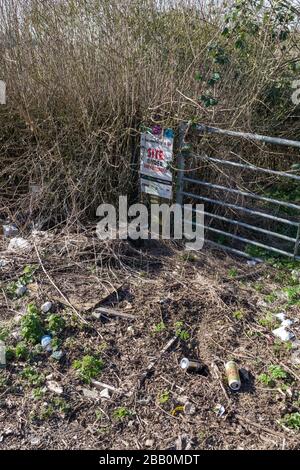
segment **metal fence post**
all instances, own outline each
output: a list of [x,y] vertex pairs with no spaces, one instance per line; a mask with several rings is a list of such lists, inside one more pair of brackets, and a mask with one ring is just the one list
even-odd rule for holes
[[187,128],[186,124],[181,124],[179,128],[179,149],[177,161],[177,166],[178,174],[177,179],[176,202],[176,203],[181,205],[182,207],[183,201],[184,178],[185,161],[184,158],[183,150],[184,146],[185,134]]
[[297,256],[300,242],[300,225],[299,223],[298,227],[296,239],[294,247],[294,260]]

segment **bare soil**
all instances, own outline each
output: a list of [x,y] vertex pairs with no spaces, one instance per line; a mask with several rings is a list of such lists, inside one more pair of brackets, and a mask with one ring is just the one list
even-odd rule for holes
[[[222,252],[206,249],[192,256],[172,245],[153,244],[146,247],[133,246],[126,242],[116,242],[110,245],[99,241],[91,232],[80,234],[58,234],[49,232],[29,238],[32,250],[26,253],[7,253],[7,240],[2,240],[0,259],[6,259],[6,264],[0,268],[1,327],[10,330],[5,342],[7,347],[14,347],[20,340],[20,319],[31,301],[39,307],[46,301],[53,301],[55,312],[65,318],[66,326],[59,335],[64,356],[57,362],[45,351],[34,354],[27,360],[13,358],[7,361],[7,367],[0,372],[0,449],[283,449],[299,449],[299,432],[283,424],[283,416],[299,411],[299,366],[292,361],[293,346],[275,340],[269,325],[262,321],[272,312],[284,310],[289,318],[300,319],[298,302],[289,303],[281,296],[273,295],[289,283],[290,271],[263,264],[248,266],[246,260],[233,258]],[[103,360],[103,371],[94,379],[115,388],[108,399],[100,396],[101,391],[91,383],[83,383],[72,364],[87,354]],[[8,286],[22,275],[24,266],[37,266],[26,295],[17,299],[9,294]],[[249,373],[242,373],[242,387],[237,393],[229,389],[223,364],[232,359]],[[281,366],[287,377],[266,385],[259,378],[271,365]],[[204,365],[200,373],[184,373],[179,366],[182,357],[197,358]],[[113,308],[134,317],[134,319],[106,315],[97,320],[91,315],[98,306]],[[22,373],[27,366],[36,371],[39,378],[35,384],[29,382]],[[47,388],[50,379],[63,387],[63,394],[59,396]],[[183,338],[177,338],[166,352],[162,352],[169,341],[178,333],[184,331]],[[186,402],[192,404],[192,414],[186,414],[183,408]],[[216,407],[224,406],[224,414],[219,417]],[[298,324],[293,326],[296,337]],[[45,319],[50,314],[40,314]]]

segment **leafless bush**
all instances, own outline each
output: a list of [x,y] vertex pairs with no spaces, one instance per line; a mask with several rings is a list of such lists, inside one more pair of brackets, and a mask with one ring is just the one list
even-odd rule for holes
[[[112,202],[121,194],[134,194],[137,180],[136,150],[141,123],[151,124],[155,119],[175,128],[181,120],[196,120],[236,129],[261,131],[279,134],[278,122],[285,136],[299,137],[299,124],[295,118],[295,108],[288,95],[291,64],[295,64],[300,55],[295,26],[282,48],[279,40],[274,39],[274,14],[249,38],[247,50],[237,47],[239,31],[225,36],[224,4],[213,1],[97,0],[0,0],[0,78],[7,82],[7,106],[0,106],[0,156],[2,164],[0,170],[0,214],[17,213],[24,222],[29,216],[47,218],[53,222],[81,220],[85,215],[94,215],[96,206],[103,201]],[[221,77],[211,88],[210,92],[217,102],[212,106],[206,104],[208,82],[215,72]],[[272,86],[285,88],[275,104],[270,99]]]

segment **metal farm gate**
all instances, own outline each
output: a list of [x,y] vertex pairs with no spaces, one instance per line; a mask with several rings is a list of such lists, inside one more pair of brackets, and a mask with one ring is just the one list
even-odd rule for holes
[[[256,247],[254,251],[267,250],[299,260],[300,224],[300,180],[299,171],[284,170],[292,157],[276,151],[281,145],[289,148],[293,152],[300,147],[300,142],[254,134],[223,130],[199,124],[190,125],[184,122],[180,127],[179,138],[177,203],[181,204],[198,201],[205,205],[205,241],[215,246],[249,258],[260,259],[256,254],[252,255],[244,251],[246,247]],[[230,157],[225,159],[222,144],[226,145],[231,137],[235,141],[229,145],[253,145],[263,154],[271,146],[268,156],[272,163],[268,168],[250,163],[235,152],[229,152]],[[299,184],[299,204],[284,197],[273,197],[272,191],[276,193],[276,188],[288,183],[287,192],[291,186],[295,192]],[[192,152],[193,147],[198,145],[203,138],[207,141],[213,137],[219,139],[217,154],[209,152]],[[299,163],[298,152],[291,155]],[[264,187],[271,188],[271,193],[264,191]]]

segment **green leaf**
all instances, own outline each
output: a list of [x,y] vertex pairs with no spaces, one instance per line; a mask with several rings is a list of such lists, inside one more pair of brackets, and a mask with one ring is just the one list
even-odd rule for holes
[[195,76],[195,80],[200,81],[204,80],[203,79],[203,75],[199,72],[196,72]]
[[212,76],[210,80],[208,80],[208,84],[211,86],[214,86],[220,79],[221,78],[219,73],[215,72]]
[[214,106],[218,104],[218,100],[210,95],[202,95],[201,97],[201,101],[204,103],[205,107],[209,107]]

